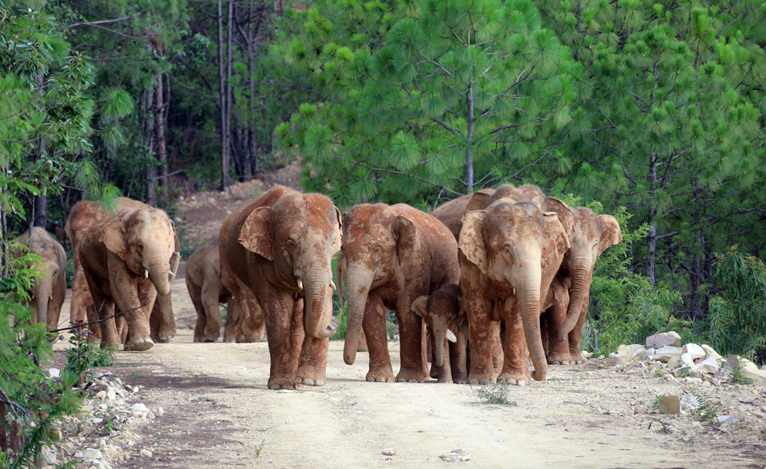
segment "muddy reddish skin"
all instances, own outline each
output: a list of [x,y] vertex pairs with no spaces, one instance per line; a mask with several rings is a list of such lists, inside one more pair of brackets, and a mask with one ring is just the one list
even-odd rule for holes
[[224,222],[219,235],[219,248],[222,278],[227,282],[240,310],[247,309],[244,290],[249,288],[263,309],[271,360],[268,385],[270,389],[294,388],[299,385],[324,385],[326,381],[325,371],[330,331],[329,325],[332,314],[332,284],[331,257],[340,249],[341,237],[340,213],[327,197],[317,194],[302,194],[278,185],[237,208]]
[[[70,303],[70,321],[92,322],[97,319],[90,291],[81,266],[79,252],[81,243],[85,233],[93,227],[102,223],[118,212],[125,209],[153,208],[144,203],[123,197],[117,200],[115,212],[107,212],[101,205],[88,201],[81,201],[74,205],[67,220],[65,231],[74,249],[75,276],[72,283],[72,297]],[[151,338],[156,342],[167,342],[176,335],[176,329],[174,315],[172,309],[172,294],[165,297],[158,297],[150,315]],[[90,327],[100,339],[101,331],[96,324]],[[175,251],[180,252],[180,242],[175,235]],[[122,321],[118,321],[116,326],[121,332]]]
[[446,226],[433,217],[407,205],[361,204],[351,209],[345,218],[343,245],[345,283],[348,289],[348,317],[344,358],[347,365],[354,362],[360,332],[364,330],[370,357],[370,367],[365,379],[369,381],[393,381],[394,377],[388,352],[385,314],[388,309],[395,310],[400,334],[401,368],[396,377],[396,381],[421,382],[427,377],[425,334],[421,318],[411,310],[411,305],[418,297],[431,294],[445,284],[458,282],[459,270],[455,238]]
[[220,258],[218,246],[218,237],[196,251],[189,258],[186,265],[185,280],[190,297],[197,313],[197,319],[194,331],[194,342],[214,342],[218,340],[222,323],[222,318],[220,312],[220,304],[229,303],[224,342],[254,342],[259,340],[264,336],[265,325],[261,309],[254,297],[247,289],[245,293],[249,311],[244,314],[239,313],[228,286],[221,278]]
[[[158,295],[166,296],[170,303],[170,258],[177,248],[174,224],[164,211],[145,206],[147,208],[125,209],[86,231],[79,245],[79,258],[100,320],[113,315],[115,311],[127,311],[123,316],[128,326],[124,331],[118,330],[113,318],[101,323],[101,347],[116,346],[125,341],[126,349],[139,351],[151,348],[155,344],[150,336],[149,317]],[[149,278],[144,275],[148,270]]]
[[[35,265],[31,266],[43,275],[36,280],[29,292],[31,299],[30,305],[34,307],[35,313],[32,319],[33,323],[45,322],[48,330],[58,329],[60,311],[66,295],[66,254],[62,246],[44,229],[34,226],[31,231],[31,237],[29,231],[17,238],[13,242],[28,246],[29,252],[39,255],[42,260],[42,265]],[[17,251],[12,254],[16,259],[21,255],[21,251]]]
[[549,293],[544,316],[548,347],[547,352],[547,360],[549,364],[564,365],[582,363],[581,346],[582,329],[587,315],[589,300],[589,292],[596,260],[606,249],[623,241],[618,223],[614,217],[607,215],[598,216],[589,209],[582,207],[572,209],[557,199],[549,198],[549,209],[556,212],[566,229],[570,242],[570,248],[565,255],[560,269],[551,286],[554,297]]

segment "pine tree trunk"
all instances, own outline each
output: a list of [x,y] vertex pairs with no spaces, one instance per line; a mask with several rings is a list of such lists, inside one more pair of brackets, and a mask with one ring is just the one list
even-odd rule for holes
[[169,199],[168,195],[167,166],[167,158],[165,128],[165,103],[163,95],[163,76],[162,74],[157,77],[157,83],[155,105],[156,136],[157,140],[157,153],[159,161],[159,177],[158,181],[161,189],[161,198],[166,205]]
[[232,30],[234,22],[233,18],[235,1],[233,0],[228,0],[228,7],[227,40],[226,65],[226,105],[227,109],[226,124],[227,138],[229,149],[228,151],[230,156],[231,152],[232,142],[234,138],[231,125],[232,121],[233,97],[233,91],[231,85],[233,59],[232,56]]
[[145,170],[146,186],[145,203],[151,206],[156,206],[155,177],[154,156],[155,120],[152,114],[155,94],[154,90],[150,89],[144,93],[144,112],[143,116],[144,122],[144,143],[146,151],[145,160]]
[[[256,106],[256,97],[254,77],[254,65],[255,61],[254,57],[256,44],[253,32],[252,21],[248,21],[248,36],[246,41],[248,45],[248,74],[250,81],[249,87],[251,92],[249,99],[249,111],[247,125],[247,141],[249,162],[251,174],[254,179],[259,173],[259,164],[257,150],[257,141],[255,135],[255,124],[252,113]],[[253,19],[253,2],[249,1],[249,8],[248,17]],[[259,13],[258,24],[258,28],[256,28],[256,36],[260,29],[262,13]]]
[[[695,254],[692,265],[691,283],[690,302],[690,307],[692,318],[696,321],[703,319],[703,314],[701,309],[699,292],[701,284],[701,278],[702,274],[701,269],[701,257],[699,254]],[[697,229],[696,236],[696,242],[700,247],[702,243],[701,231]]]
[[[46,228],[48,215],[47,212],[47,195],[43,193],[39,196],[34,196],[34,216],[32,222],[32,226]],[[47,151],[47,143],[43,138],[39,138],[39,157],[41,158],[45,156]],[[44,91],[44,76],[41,72],[37,77],[38,90],[37,91],[38,95],[43,95]]]
[[220,125],[221,147],[221,190],[225,192],[228,191],[229,182],[228,178],[229,170],[229,153],[228,130],[227,120],[228,114],[227,102],[226,61],[224,54],[223,17],[222,8],[222,4],[223,0],[218,0],[218,31],[219,39],[218,48],[219,70],[219,87],[221,120]]
[[468,111],[468,122],[467,139],[468,147],[466,151],[466,194],[469,194],[473,192],[474,180],[474,170],[472,150],[471,145],[472,147],[475,124],[474,109],[473,84],[471,83],[468,89],[467,99]]
[[[657,214],[656,201],[653,201],[649,207],[648,222],[650,229],[649,233],[647,237],[648,253],[646,272],[651,284],[652,288],[656,287],[655,270],[656,244],[657,240],[656,225],[656,216]],[[657,157],[653,153],[650,158],[650,193],[654,195],[657,185]]]

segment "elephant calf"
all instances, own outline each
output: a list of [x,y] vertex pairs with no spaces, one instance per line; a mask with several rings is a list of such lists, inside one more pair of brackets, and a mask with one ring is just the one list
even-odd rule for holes
[[[197,312],[197,320],[194,331],[194,342],[215,342],[219,338],[222,320],[219,304],[228,302],[228,312],[224,342],[254,342],[263,338],[265,325],[261,309],[252,294],[246,295],[249,308],[244,314],[238,311],[236,302],[234,301],[226,279],[221,276],[220,258],[218,244],[218,237],[208,244],[200,248],[191,255],[187,261],[185,279],[190,296]],[[246,288],[242,292],[250,292]]]
[[[40,277],[35,280],[31,289],[28,293],[35,310],[35,314],[32,319],[33,323],[46,323],[48,331],[57,329],[61,309],[66,293],[66,283],[65,274],[67,261],[64,249],[48,232],[41,228],[35,226],[31,231],[31,236],[29,231],[23,234],[14,241],[28,247],[30,252],[42,257],[42,265],[36,265],[32,267],[40,273]],[[13,253],[13,257],[18,258],[23,254],[20,248]]]

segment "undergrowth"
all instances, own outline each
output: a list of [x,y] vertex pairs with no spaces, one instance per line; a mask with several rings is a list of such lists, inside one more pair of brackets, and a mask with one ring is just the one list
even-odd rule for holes
[[478,386],[475,391],[478,398],[484,402],[490,404],[497,404],[502,405],[517,406],[517,402],[509,400],[509,391],[510,389],[504,378],[499,380],[498,382],[487,385]]

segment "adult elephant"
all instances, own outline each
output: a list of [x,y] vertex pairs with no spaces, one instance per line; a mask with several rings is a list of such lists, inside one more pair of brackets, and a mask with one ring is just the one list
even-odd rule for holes
[[128,324],[126,349],[141,351],[150,349],[155,344],[150,336],[149,315],[153,308],[157,295],[164,296],[170,294],[171,278],[175,276],[179,255],[175,249],[175,226],[164,211],[146,206],[146,208],[124,209],[102,223],[87,230],[79,246],[79,258],[96,310],[97,317],[101,320],[101,347],[116,346],[123,342],[112,317],[115,313],[115,304]]
[[[42,264],[32,264],[31,268],[37,271],[40,276],[34,280],[31,289],[27,292],[34,307],[35,313],[32,319],[33,323],[45,323],[48,331],[57,329],[61,307],[66,297],[66,283],[65,274],[67,261],[64,249],[47,231],[38,227],[34,227],[14,240],[13,242],[26,246],[30,252],[39,256],[42,260]],[[19,249],[13,252],[13,258],[18,258],[24,253]]]
[[236,304],[232,297],[227,281],[221,275],[219,247],[217,236],[213,241],[195,251],[189,258],[186,264],[185,277],[185,282],[197,315],[193,338],[194,342],[214,342],[218,340],[222,323],[222,318],[220,312],[220,304],[228,303],[228,311],[224,342],[236,341],[241,342],[254,342],[263,337],[265,327],[261,310],[255,298],[249,295],[248,301],[249,311],[246,317],[238,311]]
[[530,201],[534,203],[543,211],[547,211],[547,199],[538,187],[531,185],[523,185],[516,187],[510,184],[503,184],[494,189],[483,189],[474,193],[460,197],[444,204],[433,211],[432,215],[448,227],[457,241],[463,224],[463,217],[467,212],[484,209],[496,201],[502,199],[509,199],[515,202],[522,201]]
[[565,255],[554,283],[561,283],[553,290],[559,290],[558,301],[549,301],[550,305],[545,314],[546,326],[549,335],[547,360],[549,364],[557,364],[566,365],[584,362],[581,352],[581,336],[588,309],[590,288],[596,261],[605,250],[614,245],[622,242],[621,229],[616,219],[610,215],[597,215],[590,209],[582,207],[572,209],[562,202],[556,199],[549,198],[549,209],[557,213],[561,217],[568,213],[573,213],[573,223],[567,229],[570,244],[570,248]]
[[[322,386],[326,381],[326,363],[329,338],[336,330],[330,324],[332,313],[332,291],[335,287],[332,279],[331,258],[341,247],[341,226],[340,213],[327,196],[316,194],[301,194],[282,186],[276,186],[236,209],[223,224],[219,236],[219,247],[222,272],[231,288],[249,288],[263,309],[271,361],[268,385],[270,389],[293,388],[300,384]],[[246,308],[244,296],[233,291],[239,307]]]
[[361,330],[364,329],[370,356],[370,367],[366,377],[367,381],[394,381],[394,376],[388,352],[385,316],[387,310],[395,310],[400,336],[401,369],[396,377],[397,381],[422,382],[427,376],[422,319],[410,309],[417,297],[431,294],[445,284],[458,282],[460,274],[457,258],[457,243],[448,229],[435,218],[407,205],[361,204],[352,208],[345,217],[342,266],[347,287],[347,325],[344,348],[344,361],[348,364],[354,363]]
[[[74,252],[75,274],[72,284],[72,296],[70,306],[70,321],[93,322],[97,316],[91,294],[81,265],[79,252],[82,240],[87,232],[94,227],[103,223],[121,210],[152,209],[149,205],[128,198],[124,197],[117,199],[112,210],[99,203],[90,201],[81,201],[74,205],[67,220],[65,231],[71,242]],[[158,342],[166,343],[176,335],[176,329],[174,316],[172,308],[172,294],[157,297],[150,315],[151,340]],[[174,236],[175,252],[180,252],[180,243],[178,237]],[[90,328],[100,336],[100,331],[95,325]]]
[[557,215],[552,212],[543,212],[535,203],[528,201],[515,202],[501,198],[485,209],[466,212],[459,238],[459,256],[461,271],[461,287],[469,321],[471,360],[469,382],[485,384],[496,381],[497,377],[492,367],[490,333],[492,320],[504,319],[506,323],[505,356],[501,377],[510,383],[525,384],[529,378],[528,359],[530,354],[535,368],[534,379],[541,380],[546,378],[547,366],[540,331],[541,298],[546,298],[549,287],[569,246],[568,237]]

